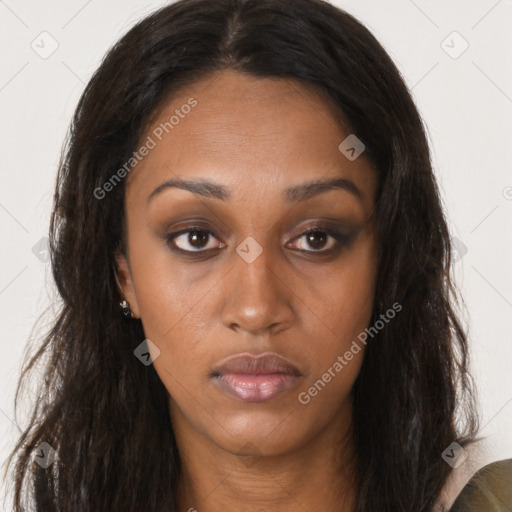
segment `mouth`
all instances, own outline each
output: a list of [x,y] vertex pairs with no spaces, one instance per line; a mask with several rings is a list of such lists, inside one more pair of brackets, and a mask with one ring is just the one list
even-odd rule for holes
[[291,389],[297,385],[298,381],[302,375],[294,365],[282,357],[274,353],[267,353],[256,356],[248,353],[244,353],[227,359],[214,369],[211,376],[217,383],[221,391],[243,402],[256,403],[266,402]]

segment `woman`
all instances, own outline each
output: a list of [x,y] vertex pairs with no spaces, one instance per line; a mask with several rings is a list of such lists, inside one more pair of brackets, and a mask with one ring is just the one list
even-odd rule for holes
[[421,511],[443,510],[449,506],[443,494],[452,470],[444,451],[454,445],[459,456],[475,439],[477,428],[465,333],[455,310],[456,292],[450,272],[450,240],[421,120],[396,66],[368,30],[348,14],[320,0],[179,0],[141,21],[112,48],[86,88],[79,103],[59,169],[50,232],[51,262],[63,305],[58,320],[23,375],[46,355],[50,358],[36,411],[15,449],[15,509],[27,511],[25,495],[33,493],[31,510],[58,511],[218,511],[243,506],[244,510]]

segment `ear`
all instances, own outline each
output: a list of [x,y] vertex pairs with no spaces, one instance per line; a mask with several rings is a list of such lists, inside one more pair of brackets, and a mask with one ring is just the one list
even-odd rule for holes
[[115,255],[116,267],[115,277],[121,296],[128,301],[131,309],[133,318],[140,318],[140,313],[135,291],[131,275],[131,272],[129,264],[125,256],[119,252]]

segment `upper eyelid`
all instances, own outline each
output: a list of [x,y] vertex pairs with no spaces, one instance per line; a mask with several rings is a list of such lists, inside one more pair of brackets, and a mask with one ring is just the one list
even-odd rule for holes
[[[325,220],[327,219],[320,218],[312,221],[313,224],[303,229],[300,234],[306,233],[312,230],[322,230],[335,232],[350,231],[352,228],[351,224],[347,224],[343,221],[332,219]],[[185,232],[195,229],[208,232],[212,234],[216,234],[216,230],[213,229],[206,225],[201,225],[202,220],[191,220],[189,224],[184,224],[176,229],[175,231],[169,232],[167,236]]]
[[[300,237],[313,231],[323,231],[329,234],[341,234],[341,230],[327,225],[322,224],[318,224],[307,228],[302,231],[297,235],[294,238]],[[218,238],[215,232],[211,229],[206,227],[193,225],[186,227],[182,228],[168,234],[167,237],[175,237],[195,230],[200,231],[204,231],[212,235],[216,238]]]
[[[319,223],[303,230],[297,235],[290,240],[297,240],[310,233],[315,231],[324,232],[329,236],[335,239],[337,244],[342,244],[342,238],[347,237],[340,230],[321,223]],[[225,245],[210,228],[192,225],[191,226],[185,227],[167,235],[166,238],[169,242],[180,236],[192,231],[203,231],[216,238],[224,247]],[[210,251],[207,249],[202,249],[195,251],[189,251],[175,247],[177,250],[192,253],[200,253]],[[308,252],[316,252],[320,253],[329,251],[305,251]]]

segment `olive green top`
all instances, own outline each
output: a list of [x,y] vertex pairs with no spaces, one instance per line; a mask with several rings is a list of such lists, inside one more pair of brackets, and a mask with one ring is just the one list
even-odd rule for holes
[[512,512],[512,459],[505,459],[487,465],[477,471],[463,489],[450,509],[450,512]]

